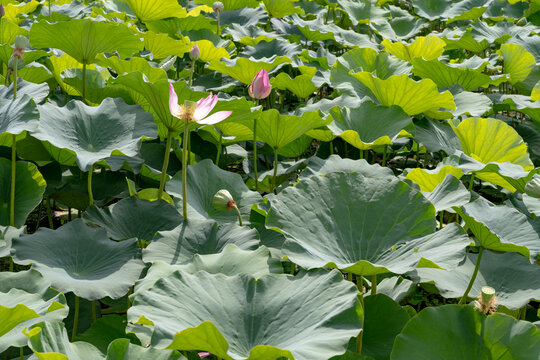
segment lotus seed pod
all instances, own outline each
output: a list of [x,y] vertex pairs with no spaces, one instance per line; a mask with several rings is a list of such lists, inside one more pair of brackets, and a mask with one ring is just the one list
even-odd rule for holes
[[482,304],[483,303],[489,303],[495,294],[495,289],[491,287],[487,286],[483,286],[481,289]]
[[199,59],[200,53],[200,51],[196,43],[192,48],[189,54],[190,59],[194,61]]
[[217,1],[213,3],[212,7],[215,12],[221,13],[224,9],[224,4],[222,2],[218,1]]
[[221,190],[220,190],[214,195],[213,200],[213,205],[215,209],[220,210],[229,210],[233,209],[236,205],[236,203],[233,198],[229,191],[223,189]]
[[20,35],[15,37],[15,42],[14,40],[15,48],[23,49],[26,49],[29,45],[29,39],[25,37]]

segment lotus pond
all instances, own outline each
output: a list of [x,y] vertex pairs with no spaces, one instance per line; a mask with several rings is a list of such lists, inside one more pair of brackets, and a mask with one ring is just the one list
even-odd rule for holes
[[356,360],[540,360],[540,0],[507,0],[145,0],[0,0],[0,359],[217,360]]

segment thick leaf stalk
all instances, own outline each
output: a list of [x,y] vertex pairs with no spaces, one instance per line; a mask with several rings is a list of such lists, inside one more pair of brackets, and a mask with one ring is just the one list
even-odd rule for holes
[[167,172],[170,156],[170,151],[172,139],[172,134],[169,129],[166,142],[166,146],[165,150],[164,159],[161,176],[159,189],[158,190],[158,199],[161,199],[163,194]]
[[468,295],[474,283],[478,273],[480,264],[482,257],[483,251],[484,251],[483,247],[480,247],[474,270],[470,281],[467,288],[466,289],[464,294],[461,299],[460,298],[459,304],[464,304],[467,300]]
[[184,127],[183,139],[182,174],[182,198],[183,208],[182,208],[184,220],[187,220],[187,177],[188,155],[188,146],[190,131],[189,126],[189,122],[186,119]]

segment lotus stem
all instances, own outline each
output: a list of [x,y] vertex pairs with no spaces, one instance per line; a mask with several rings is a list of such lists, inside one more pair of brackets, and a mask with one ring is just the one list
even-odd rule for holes
[[333,155],[334,154],[333,141],[330,141],[329,144],[330,149],[329,151],[330,155]]
[[159,189],[158,190],[158,199],[162,199],[163,192],[164,190],[165,182],[167,175],[167,170],[169,162],[170,155],[170,151],[172,139],[172,133],[168,129],[164,159],[161,176]]
[[467,299],[467,297],[473,285],[478,273],[480,264],[481,261],[484,248],[480,245],[478,256],[477,258],[475,267],[470,281],[467,288],[466,289],[464,294],[460,300],[458,304],[460,304],[460,305],[465,303]]
[[234,208],[236,212],[238,217],[238,221],[240,226],[243,226],[242,217],[237,205],[234,205]]
[[439,229],[442,229],[443,228],[444,216],[444,211],[441,211],[439,214]]
[[468,189],[470,193],[472,191],[474,183],[475,176],[474,172],[471,176],[471,177]]
[[83,62],[82,75],[82,100],[86,105],[86,62]]
[[189,82],[189,87],[193,86],[192,85],[193,80],[193,76],[195,69],[195,60],[193,60],[191,64],[191,68]]
[[384,167],[386,166],[387,156],[387,146],[385,145],[384,144],[383,153],[382,166]]
[[88,173],[88,187],[89,205],[91,206],[94,204],[94,200],[92,190],[92,177],[94,169],[94,165],[92,165]]
[[219,140],[217,152],[215,164],[218,166],[219,166],[220,157],[222,152],[222,138],[223,138],[222,134],[220,134],[220,138]]
[[11,177],[10,200],[10,226],[14,226],[15,214],[14,207],[15,209],[15,197],[16,175],[16,135],[12,134],[12,147],[11,170]]
[[295,275],[296,268],[295,263],[294,264],[291,260],[291,269],[290,273],[291,275]]
[[258,161],[257,156],[257,135],[256,137],[257,131],[257,118],[254,119],[253,136],[253,154],[254,160],[253,164],[255,181],[255,189],[257,192],[258,188],[258,178],[257,165]]
[[18,73],[18,60],[17,56],[14,56],[15,61],[14,62],[15,64],[13,72],[14,79],[13,82],[13,96],[15,100],[17,97],[17,87],[18,81],[17,83]]
[[22,347],[18,348],[20,349],[20,360],[24,360],[24,348]]
[[220,22],[220,15],[221,11],[218,11],[217,14],[217,35],[219,36],[221,35]]
[[71,341],[73,342],[77,333],[78,322],[79,318],[79,298],[76,294],[75,297],[75,302],[74,319],[72,333]]
[[183,216],[184,220],[187,220],[187,185],[186,187],[187,179],[188,153],[189,129],[189,122],[185,121],[183,137],[183,143],[182,166],[182,188]]
[[357,296],[361,304],[362,310],[361,320],[362,324],[362,328],[356,340],[356,352],[361,355],[362,347],[362,343],[364,328],[365,308],[364,304],[363,289],[363,277],[361,276],[357,276],[357,285],[359,292]]
[[376,295],[377,291],[377,275],[372,275],[371,280],[371,295]]
[[277,188],[277,177],[278,159],[278,148],[274,148],[274,166],[273,179],[272,179],[274,191],[275,192]]
[[96,312],[95,300],[94,300],[92,301],[91,302],[91,306],[92,320],[92,324],[96,322],[97,319]]

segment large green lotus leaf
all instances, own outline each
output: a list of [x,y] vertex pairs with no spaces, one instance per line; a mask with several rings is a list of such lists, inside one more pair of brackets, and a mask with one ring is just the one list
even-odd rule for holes
[[175,207],[165,201],[150,201],[139,199],[135,197],[131,197],[122,200],[103,210],[95,206],[85,210],[84,219],[103,228],[105,228],[112,239],[119,240],[134,238],[141,240],[151,241],[157,231],[162,230],[171,230],[180,224],[181,220],[181,216]]
[[9,321],[3,322],[0,326],[0,351],[4,351],[11,346],[22,347],[26,345],[27,339],[22,330],[35,324],[42,321],[60,321],[68,315],[69,310],[65,298],[63,294],[51,289],[44,294],[29,293],[23,290],[14,288],[5,293],[0,292],[0,313],[3,313],[1,318]]
[[204,255],[211,254],[215,254],[221,252],[227,244],[235,244],[240,248],[246,250],[252,250],[257,247],[259,240],[256,230],[245,227],[241,227],[235,224],[227,224],[219,225],[215,220],[198,220],[190,219],[185,221],[173,230],[158,232],[153,241],[143,252],[143,258],[145,262],[163,261],[169,264],[180,264],[189,260],[196,254]]
[[294,4],[297,0],[263,0],[264,5],[268,14],[272,17],[276,18],[280,18],[301,12],[301,9],[299,7],[295,7]]
[[29,39],[32,46],[36,48],[54,48],[62,50],[71,56],[79,62],[85,64],[94,63],[97,55],[104,52],[117,52],[123,57],[128,57],[135,52],[142,50],[142,41],[133,31],[123,24],[95,21],[88,19],[73,19],[69,21],[60,21],[52,24],[45,21],[34,22],[31,29]]
[[223,74],[225,74],[245,84],[251,84],[255,76],[260,70],[264,69],[268,72],[281,65],[286,63],[290,63],[291,61],[287,56],[274,56],[271,58],[267,58],[257,59],[256,61],[249,58],[243,58],[239,57],[235,59],[223,59],[220,61],[215,61],[208,65],[208,69],[217,71]]
[[158,360],[188,360],[177,351],[171,350],[166,350],[144,347],[130,343],[130,339],[117,339],[110,343],[107,353],[107,360],[145,360],[149,359]]
[[524,47],[516,44],[503,44],[497,53],[501,55],[504,61],[504,72],[510,75],[510,83],[514,84],[517,82],[525,80],[527,77],[536,66],[536,61],[533,55],[527,51]]
[[292,79],[288,74],[284,73],[279,73],[276,77],[271,79],[271,83],[273,87],[283,90],[289,90],[297,96],[302,99],[306,99],[315,92],[318,88],[314,85],[312,80],[313,76],[308,74],[300,75]]
[[[179,271],[157,281],[150,289],[136,293],[133,298],[133,306],[127,311],[130,321],[135,322],[143,316],[155,324],[152,345],[182,350],[206,350],[224,359],[272,360],[283,356],[289,359],[306,360],[326,359],[344,352],[350,338],[357,335],[362,327],[356,311],[360,311],[356,287],[344,280],[337,271],[321,271],[302,273],[294,277],[283,275],[266,275],[258,280],[246,274],[228,276],[201,271],[193,275]],[[304,305],[298,307],[299,301]]]
[[432,21],[439,18],[446,20],[473,20],[481,16],[486,11],[487,7],[492,1],[490,0],[452,0],[448,1],[426,0],[417,0],[412,4],[417,15],[428,19]]
[[370,100],[361,102],[357,108],[344,108],[334,107],[330,111],[333,121],[328,127],[334,135],[340,136],[344,140],[358,149],[365,150],[371,149],[376,146],[385,145],[390,145],[405,127],[412,124],[412,120],[399,106],[393,106],[389,107],[385,106],[377,105]]
[[[76,95],[78,96],[80,94],[77,89],[72,86],[68,84],[64,83],[61,73],[67,69],[82,69],[83,65],[71,56],[67,54],[63,54],[60,56],[53,56],[49,57],[50,65],[51,63],[50,69],[57,83],[59,84],[63,91],[69,94]],[[97,67],[93,64],[89,64],[87,67],[88,70],[95,70]]]
[[[4,322],[2,328],[0,338],[0,352],[11,346],[21,347],[26,345],[27,339],[22,332],[23,329],[41,321],[49,320],[53,321],[57,320],[61,320],[69,314],[64,295],[55,290],[49,288],[50,283],[43,278],[36,270],[29,270],[16,273],[4,272],[0,274],[0,307],[3,311],[12,312],[14,317],[16,313],[23,316],[18,319],[13,318],[10,316],[3,316],[0,318],[12,320],[9,322]],[[25,319],[26,315],[34,315]]]
[[540,175],[534,174],[532,178],[528,181],[525,187],[525,194],[523,194],[523,201],[529,211],[537,216],[540,216]]
[[338,155],[331,155],[326,159],[322,159],[314,156],[308,159],[307,167],[300,173],[300,178],[302,178],[319,175],[324,175],[333,172],[352,172],[359,173],[366,177],[393,177],[394,175],[391,169],[375,164],[371,165],[365,159],[354,160],[346,158],[342,158]]
[[[103,100],[109,97],[112,98],[121,98],[130,104],[132,100],[126,90],[117,87],[109,86],[108,87],[105,79],[111,75],[107,71],[87,70],[86,75],[86,83],[85,94],[87,104],[97,106],[102,103]],[[82,82],[83,74],[82,69],[69,69],[64,71],[61,75],[65,84],[75,90],[75,92],[69,95],[82,96],[83,80]]]
[[5,5],[5,17],[10,21],[16,24],[20,24],[23,20],[23,16],[32,13],[39,5],[39,1],[33,1],[17,4],[12,4],[14,3],[9,4],[5,1],[2,2],[7,5]]
[[410,61],[414,65],[413,70],[414,75],[424,78],[428,78],[434,81],[439,88],[446,88],[456,84],[468,91],[472,91],[478,88],[486,88],[490,85],[498,85],[507,80],[505,76],[492,77],[487,75],[482,72],[482,68],[478,69],[473,69],[466,67],[458,67],[450,66],[440,61],[436,60],[427,61],[421,58],[415,58]]
[[101,352],[106,353],[110,343],[119,338],[125,339],[129,342],[131,340],[136,344],[140,344],[138,338],[133,334],[126,334],[127,319],[126,315],[109,314],[100,317],[94,322],[91,325],[86,331],[77,334],[74,340],[77,341],[83,341],[91,344],[97,347]]
[[215,29],[216,25],[212,19],[201,14],[197,16],[193,16],[170,18],[160,20],[148,21],[145,24],[148,30],[158,33],[165,33],[172,37],[175,37],[177,33],[181,33],[206,29],[211,30]]
[[423,192],[424,196],[435,206],[437,212],[446,211],[453,213],[452,207],[458,207],[462,206],[470,201],[471,194],[459,180],[451,174],[447,174],[442,182],[438,185],[430,192]]
[[446,46],[445,41],[433,35],[428,35],[427,37],[419,36],[410,44],[404,44],[400,42],[392,43],[389,39],[384,39],[381,44],[386,48],[384,50],[400,59],[407,61],[410,61],[415,58],[422,58],[426,60],[435,60],[443,53]]
[[489,97],[483,94],[474,92],[464,91],[460,86],[454,85],[449,90],[451,91],[456,105],[456,109],[451,111],[437,111],[431,110],[426,112],[427,115],[434,119],[447,119],[459,117],[464,115],[471,116],[481,116],[492,109],[492,102]]
[[435,190],[435,188],[443,182],[449,173],[455,177],[455,178],[460,179],[463,175],[463,171],[460,169],[451,165],[447,165],[440,162],[435,169],[429,170],[418,168],[413,169],[407,173],[406,178],[420,186],[421,191],[426,192],[431,192]]
[[19,35],[24,36],[28,35],[28,30],[25,29],[10,21],[6,17],[2,17],[0,20],[0,44],[10,44],[14,43],[15,37]]
[[[529,2],[526,2],[510,0],[511,1],[495,1],[491,3],[488,9],[485,13],[483,17],[496,21],[506,20],[513,22],[523,17],[525,12],[530,6]],[[537,0],[533,0],[532,4],[533,3]]]
[[174,17],[183,17],[187,16],[187,10],[180,6],[176,0],[158,0],[154,1],[136,0],[125,0],[133,12],[140,21],[144,22]]
[[135,286],[135,293],[151,287],[156,281],[173,273],[178,270],[193,274],[199,271],[205,271],[212,274],[223,274],[228,276],[232,276],[240,274],[249,274],[257,279],[272,273],[277,274],[283,273],[283,268],[280,262],[277,258],[272,258],[270,250],[264,246],[262,246],[254,250],[244,250],[232,243],[225,245],[220,253],[214,254],[206,254],[200,255],[196,253],[189,259],[179,263],[170,264],[160,260],[152,261],[152,265],[144,278],[137,282]]
[[[219,190],[224,189],[228,190],[236,202],[244,221],[248,221],[252,205],[263,201],[261,197],[257,192],[250,191],[244,183],[240,175],[220,169],[211,160],[207,159],[195,165],[189,166],[187,170],[187,195],[188,217],[198,219],[214,219],[220,222],[238,222],[236,211],[218,210],[213,207],[213,197]],[[182,187],[181,172],[178,172],[166,185],[166,191],[172,196],[178,209],[182,208]]]
[[[515,253],[496,254],[490,251],[484,251],[477,276],[469,294],[469,298],[475,298],[479,296],[483,286],[494,287],[497,298],[497,303],[511,309],[518,309],[528,304],[531,299],[540,299],[540,269],[537,264],[532,264],[520,255]],[[416,270],[410,275],[416,280],[423,283],[428,282],[434,283],[441,295],[446,298],[460,298],[464,293],[471,279],[477,259],[478,254],[468,254],[465,260],[456,268],[452,270],[431,269],[425,268]]]
[[[14,227],[21,227],[25,224],[27,217],[41,201],[46,187],[46,183],[42,175],[34,164],[29,162],[18,161],[16,164],[16,176],[14,212]],[[0,225],[10,225],[10,210],[11,206],[10,201],[11,195],[11,169],[12,165],[10,160],[4,158],[0,158]]]
[[72,100],[64,107],[58,107],[50,102],[39,107],[41,117],[39,129],[32,135],[43,142],[49,148],[54,147],[68,150],[76,156],[77,162],[82,171],[88,171],[95,162],[115,154],[121,154],[129,156],[136,155],[143,137],[157,137],[156,126],[151,115],[142,110],[139,106],[128,105],[120,99],[107,98],[97,107],[90,107],[80,101]]
[[128,60],[123,60],[116,56],[107,57],[101,54],[96,57],[96,63],[101,66],[108,67],[114,70],[119,76],[126,73],[139,72],[145,75],[149,81],[156,81],[162,79],[167,79],[167,74],[165,70],[159,67],[154,67],[144,58],[133,57]]
[[453,153],[457,150],[462,150],[459,140],[450,126],[447,122],[442,122],[424,117],[420,120],[415,122],[414,138],[417,142],[422,144],[428,151],[435,152],[442,150],[449,154]]
[[390,359],[390,353],[391,353],[395,338],[401,331],[410,318],[407,312],[396,302],[384,294],[377,294],[373,296],[369,296],[364,299],[364,324],[363,328],[364,334],[362,338],[362,354],[373,357],[375,359],[385,360]]
[[[518,111],[531,117],[535,122],[540,123],[540,102],[536,101],[532,102],[529,96],[508,94],[490,94],[489,98],[490,97],[493,101],[495,110],[498,106],[502,106],[502,109]],[[509,107],[506,105],[510,105]]]
[[[49,94],[50,90],[48,84],[37,84],[26,81],[22,79],[18,79],[17,92],[17,97],[20,98],[24,97],[24,95],[28,95],[36,103],[41,103]],[[9,98],[13,98],[13,82],[8,86],[4,86],[0,85],[0,98],[8,99]]]
[[382,38],[394,41],[398,41],[410,38],[417,35],[422,30],[429,26],[429,22],[421,18],[415,17],[413,16],[407,11],[395,6],[389,6],[391,18],[384,21],[370,22],[369,26],[377,32]]
[[18,237],[24,233],[26,229],[24,226],[20,228],[9,226],[0,226],[0,257],[10,256],[10,251],[13,238]]
[[340,7],[346,12],[350,19],[352,24],[356,26],[360,23],[376,22],[377,23],[384,19],[388,16],[389,12],[379,6],[375,0],[361,0],[357,1],[353,0],[338,0],[337,2]]
[[448,91],[439,94],[436,84],[431,79],[425,79],[417,82],[405,75],[394,75],[384,80],[374,77],[370,72],[358,72],[350,75],[359,80],[371,90],[381,105],[388,106],[396,105],[401,107],[408,115],[416,115],[431,110],[437,111],[440,107],[453,110],[456,109],[452,94]]
[[[527,146],[517,132],[503,121],[491,118],[467,118],[456,126],[452,126],[460,141],[464,153],[469,156],[478,161],[485,164],[494,163],[503,163],[508,162],[522,167],[526,172],[534,168],[527,151]],[[515,188],[497,174],[483,173],[477,173],[478,178],[504,187],[515,192]]]
[[402,300],[412,292],[416,286],[412,281],[401,276],[393,276],[391,277],[387,277],[385,278],[377,284],[377,293],[386,295],[398,303]]
[[234,41],[243,44],[247,46],[253,46],[257,45],[260,41],[266,41],[268,42],[274,39],[278,35],[273,32],[267,32],[259,27],[254,25],[248,26],[243,26],[237,23],[233,23],[223,30],[223,35],[231,35]]
[[189,52],[192,46],[190,45],[189,38],[183,36],[181,40],[172,39],[168,34],[157,34],[151,31],[144,32],[144,48],[152,53],[152,59],[163,59],[172,55],[182,57],[187,52]]
[[9,133],[15,135],[22,133],[24,131],[32,131],[36,129],[39,123],[39,113],[35,104],[31,97],[26,94],[15,99],[0,98],[0,133]]
[[77,219],[55,230],[40,228],[36,233],[18,238],[13,240],[12,249],[12,255],[16,263],[27,265],[32,264],[32,267],[42,273],[44,277],[50,281],[52,286],[64,292],[72,291],[76,295],[89,300],[96,300],[108,296],[112,298],[118,298],[126,294],[130,288],[138,278],[144,266],[143,262],[139,259],[140,253],[135,240],[117,243],[109,239],[105,229],[93,228],[86,225],[83,220]]
[[269,110],[263,111],[257,123],[257,140],[264,142],[273,148],[277,149],[285,146],[302,136],[309,130],[327,125],[331,122],[331,118],[323,119],[318,112],[314,111],[306,112],[299,116],[286,115],[280,114],[278,110],[274,109]]
[[479,42],[474,39],[471,34],[472,30],[471,28],[466,30],[462,28],[450,29],[448,26],[442,33],[442,37],[447,44],[446,50],[458,49],[462,49],[470,51],[479,54],[486,50],[490,45],[489,41],[483,40]]
[[521,254],[533,262],[540,251],[540,236],[526,216],[514,208],[504,205],[495,205],[480,197],[475,201],[455,209],[472,231],[480,245],[487,249],[505,252],[516,252]]
[[[394,178],[370,178],[354,173],[331,173],[322,177],[314,176],[301,181],[294,187],[286,188],[271,200],[271,207],[267,216],[266,227],[279,229],[287,239],[283,247],[284,254],[304,268],[314,268],[328,266],[334,267],[362,275],[369,275],[391,271],[399,273],[425,262],[424,257],[430,259],[432,263],[441,262],[442,266],[451,266],[444,257],[451,253],[442,254],[430,248],[444,238],[454,250],[452,256],[465,246],[462,230],[458,227],[447,228],[444,232],[433,233],[435,224],[435,209],[422,195],[412,189],[406,184]],[[414,253],[414,246],[422,249]],[[329,217],[327,209],[333,209]],[[307,228],[304,224],[310,224]]]
[[529,23],[522,26],[516,26],[513,22],[505,21],[496,22],[492,26],[483,21],[477,20],[472,25],[472,33],[473,38],[480,42],[481,41],[485,40],[492,44],[497,43],[503,44],[508,40],[516,35],[522,35],[529,34],[537,29],[535,26]]
[[540,330],[529,322],[517,320],[505,314],[495,314],[487,317],[471,306],[445,305],[438,307],[430,307],[426,308],[408,322],[400,334],[396,338],[390,360],[431,359],[447,360],[464,359],[486,360],[491,359],[513,359],[536,360],[540,351]]
[[94,346],[85,342],[76,342],[70,343],[64,323],[55,321],[56,322],[41,322],[27,329],[25,333],[28,338],[28,345],[32,350],[39,360],[104,360],[104,355]]

